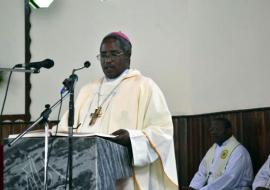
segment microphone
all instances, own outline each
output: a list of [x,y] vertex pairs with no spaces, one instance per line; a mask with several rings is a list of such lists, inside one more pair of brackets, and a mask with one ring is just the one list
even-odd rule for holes
[[20,67],[18,68],[25,67],[27,69],[33,68],[37,70],[39,70],[41,68],[46,68],[48,69],[54,66],[54,61],[50,59],[44,59],[46,60],[36,62],[32,62],[28,64],[18,64],[14,66],[16,67]]
[[85,69],[86,68],[89,68],[91,65],[92,64],[88,61],[87,60],[84,64]]
[[84,64],[84,66],[77,69],[73,69],[72,74],[76,73],[75,72],[84,68],[88,68],[92,65],[91,64],[89,61],[85,61]]
[[69,78],[68,78],[63,81],[64,86],[61,90],[61,92],[60,90],[61,95],[67,91],[68,90],[70,90],[69,85],[70,87],[70,84],[75,82],[78,81],[78,76],[74,74],[77,71],[85,68],[89,68],[91,65],[92,64],[88,61],[85,61],[84,64],[84,66],[77,69],[73,69],[72,73]]
[[45,60],[38,62],[32,62],[27,65],[26,64],[26,68],[34,68],[38,70],[41,68],[45,68],[48,69],[54,66],[54,61],[50,59],[45,59]]

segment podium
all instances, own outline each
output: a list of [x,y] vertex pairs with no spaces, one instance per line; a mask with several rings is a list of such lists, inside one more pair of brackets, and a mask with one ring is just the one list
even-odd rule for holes
[[[91,137],[73,137],[73,184],[72,186],[74,190],[112,190],[116,189],[115,184],[116,180],[132,177],[131,164],[127,148],[97,136]],[[39,190],[43,189],[44,169],[44,137],[25,137],[18,141],[17,143],[10,147],[7,145],[10,139],[5,139],[4,144],[4,190],[24,190]],[[49,137],[49,150],[47,183],[48,189],[55,190],[65,190],[65,183],[68,190],[67,160],[68,160],[68,137]]]

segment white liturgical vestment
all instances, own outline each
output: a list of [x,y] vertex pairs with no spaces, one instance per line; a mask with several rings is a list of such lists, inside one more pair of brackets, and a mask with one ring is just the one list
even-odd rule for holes
[[[80,91],[75,104],[75,112],[74,127],[78,127],[77,132],[95,132],[109,134],[119,129],[126,129],[129,133],[131,141],[133,157],[133,177],[120,185],[117,189],[136,190],[178,190],[178,183],[175,158],[173,136],[173,128],[171,116],[164,97],[158,86],[150,79],[141,75],[139,71],[130,69],[121,74],[117,79],[110,80],[103,78],[84,86]],[[90,116],[98,106],[102,107],[101,113],[94,124],[89,127]],[[66,112],[61,120],[59,127],[59,131],[67,131],[67,121],[68,113]]]
[[235,146],[228,158],[227,163],[225,163],[224,168],[220,173],[220,177],[214,177],[212,174],[216,173],[217,164],[220,159],[223,159],[224,153],[224,148],[229,142],[233,138],[231,137],[220,146],[216,145],[213,153],[213,157],[212,161],[209,166],[206,160],[206,156],[204,157],[199,166],[199,169],[191,181],[190,186],[195,189],[206,190],[246,190],[251,189],[251,186],[253,178],[253,170],[250,156],[247,150],[240,144]]
[[267,160],[264,164],[260,169],[257,174],[255,178],[252,186],[253,190],[254,190],[258,187],[262,187],[269,188],[270,190],[270,154]]

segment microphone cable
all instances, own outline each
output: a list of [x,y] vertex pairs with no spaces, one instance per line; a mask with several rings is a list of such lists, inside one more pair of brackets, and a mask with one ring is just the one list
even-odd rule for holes
[[53,135],[57,136],[59,124],[60,122],[60,116],[62,107],[63,99],[63,93],[60,92],[60,98],[61,96],[60,101],[60,102],[57,118],[57,123],[55,131],[55,134]]

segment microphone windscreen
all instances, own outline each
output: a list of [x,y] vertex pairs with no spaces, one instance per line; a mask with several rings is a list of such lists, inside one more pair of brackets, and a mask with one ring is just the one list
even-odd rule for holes
[[43,66],[42,64],[43,67],[48,69],[54,66],[54,61],[50,59],[45,59],[43,62]]
[[88,61],[87,60],[84,64],[85,69],[86,68],[90,67],[91,63]]

